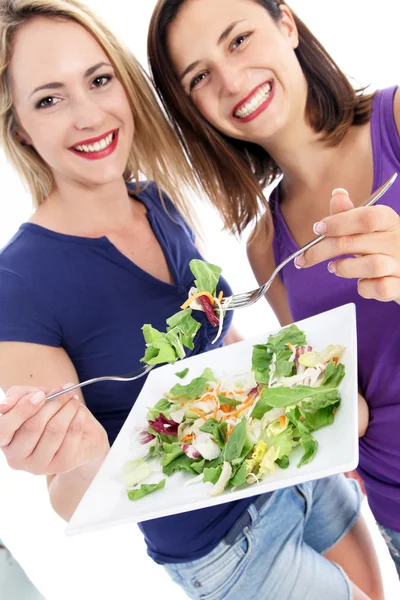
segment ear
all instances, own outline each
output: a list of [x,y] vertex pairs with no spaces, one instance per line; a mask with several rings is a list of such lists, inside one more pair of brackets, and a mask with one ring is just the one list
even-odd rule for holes
[[32,145],[32,141],[24,130],[17,129],[16,133],[15,131],[15,136],[18,142],[23,146]]
[[284,4],[280,4],[281,16],[280,25],[283,30],[285,34],[288,38],[294,50],[299,44],[299,37],[297,27],[293,15],[288,6]]

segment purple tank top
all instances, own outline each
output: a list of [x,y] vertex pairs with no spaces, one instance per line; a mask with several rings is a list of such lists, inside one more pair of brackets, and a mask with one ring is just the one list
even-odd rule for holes
[[[357,292],[357,281],[339,278],[328,272],[326,262],[304,270],[297,270],[291,261],[281,272],[281,278],[285,286],[293,319],[297,321],[350,302],[356,303],[358,338],[359,373],[360,388],[370,406],[370,422],[367,433],[360,441],[360,454],[359,471],[364,480],[371,510],[379,522],[400,533],[400,305],[394,302],[386,303],[361,298]],[[400,143],[393,112],[393,103],[396,86],[380,91],[374,99],[371,126],[374,171],[373,192],[395,172],[400,173]],[[270,202],[275,230],[273,247],[276,264],[298,249],[279,209],[279,185],[271,194]],[[390,207],[400,214],[400,176],[379,202]]]

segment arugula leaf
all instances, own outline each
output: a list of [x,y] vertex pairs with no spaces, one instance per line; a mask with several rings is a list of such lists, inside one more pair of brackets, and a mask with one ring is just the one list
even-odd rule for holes
[[143,484],[137,489],[127,491],[127,493],[129,500],[134,501],[139,499],[146,495],[147,495],[157,490],[164,488],[167,479],[162,479],[159,483],[155,484]]
[[[282,408],[297,404],[299,402],[306,400],[310,403],[315,400],[321,400],[325,405],[334,403],[340,400],[338,389],[319,386],[315,387],[299,385],[292,388],[284,387],[266,388],[262,390],[261,399],[257,404],[251,415],[259,418],[253,414],[258,408],[261,412],[263,404],[275,408]],[[265,410],[261,415],[265,414]]]
[[185,378],[189,371],[189,368],[185,368],[184,370],[175,373],[176,376],[182,379]]
[[196,259],[190,260],[189,266],[196,279],[195,279],[194,283],[198,291],[206,291],[215,296],[216,292],[216,289],[222,269],[215,265]]
[[238,424],[234,428],[225,446],[224,451],[224,460],[229,462],[241,456],[242,451],[247,439],[246,430],[247,418],[242,418]]

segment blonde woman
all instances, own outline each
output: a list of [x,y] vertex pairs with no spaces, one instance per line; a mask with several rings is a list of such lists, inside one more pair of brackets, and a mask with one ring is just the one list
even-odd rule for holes
[[[23,224],[0,254],[0,384],[3,390],[11,389],[1,407],[0,444],[12,468],[47,475],[51,502],[59,514],[68,520],[115,439],[145,379],[122,385],[110,383],[87,388],[85,395],[69,396],[44,404],[44,395],[36,386],[48,389],[104,374],[127,372],[139,367],[144,348],[141,326],[147,322],[165,330],[165,320],[178,310],[194,280],[188,265],[191,258],[200,258],[192,233],[179,213],[187,213],[182,190],[191,180],[184,156],[160,110],[140,66],[107,29],[87,8],[73,0],[0,0],[0,138],[6,154],[30,190],[36,208],[28,222]],[[142,526],[150,549],[174,555],[173,536],[186,534],[188,528],[176,517]],[[209,349],[216,332],[201,315],[202,329],[195,339],[194,354]],[[145,186],[138,185],[139,172],[152,182]],[[220,288],[229,293],[228,284],[222,280]],[[225,335],[231,319],[226,318]]]

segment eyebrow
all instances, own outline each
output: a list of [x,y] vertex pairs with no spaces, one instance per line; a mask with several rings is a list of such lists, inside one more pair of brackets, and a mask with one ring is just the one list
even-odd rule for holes
[[[243,20],[238,20],[231,23],[222,33],[219,37],[217,43],[217,45],[221,45],[227,38],[235,27],[238,24],[244,21],[246,19],[241,19]],[[194,69],[200,64],[199,60],[192,63],[184,70],[179,79],[180,79],[181,82],[187,74]]]
[[[45,89],[58,89],[64,87],[64,84],[60,82],[51,82],[46,84],[36,87],[30,95],[32,96],[34,94],[38,91]],[[101,62],[89,68],[85,71],[84,78],[86,78],[90,76],[101,67],[105,66],[112,67],[112,65],[105,62]]]

